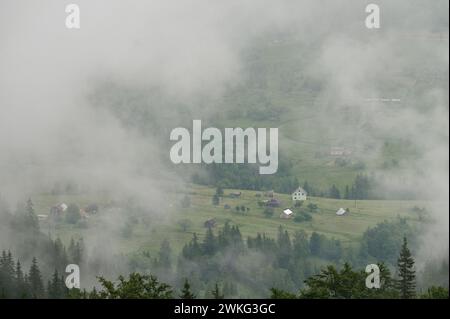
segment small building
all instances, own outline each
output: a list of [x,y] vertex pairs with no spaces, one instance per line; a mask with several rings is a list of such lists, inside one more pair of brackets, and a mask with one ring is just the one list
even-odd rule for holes
[[37,215],[38,219],[38,220],[43,221],[41,220],[46,220],[48,217],[48,215],[44,214],[39,214]]
[[290,209],[284,209],[282,213],[280,214],[280,218],[284,219],[288,219],[292,217],[293,215],[293,211]]
[[242,193],[240,192],[233,192],[229,194],[229,197],[232,198],[240,198],[240,197]]
[[231,206],[227,204],[225,204],[224,206],[224,210],[225,209],[227,210],[231,208]]
[[68,206],[64,203],[61,203],[51,207],[50,210],[50,216],[54,217],[58,217],[59,216],[67,210]]
[[292,200],[295,201],[303,201],[307,199],[307,193],[302,187],[298,187],[292,194]]
[[215,219],[214,218],[212,219],[206,220],[204,223],[204,227],[207,228],[212,228],[216,226],[216,224],[217,224]]
[[336,213],[336,215],[341,216],[345,215],[347,214],[347,210],[342,208],[340,208]]
[[331,147],[330,152],[329,154],[332,156],[349,156],[353,153],[352,152],[351,150],[344,147]]
[[281,206],[281,202],[278,199],[272,198],[266,202],[265,205],[269,207],[277,207]]

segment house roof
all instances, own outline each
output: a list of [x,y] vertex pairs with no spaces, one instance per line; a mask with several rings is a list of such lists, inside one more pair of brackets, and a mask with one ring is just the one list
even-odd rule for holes
[[292,210],[288,209],[284,209],[286,210],[283,210],[283,213],[287,215],[289,215],[293,214]]
[[302,192],[306,194],[308,193],[301,187],[298,187],[293,193],[300,192]]
[[346,210],[342,208],[340,208],[336,213],[336,215],[344,215],[346,212]]

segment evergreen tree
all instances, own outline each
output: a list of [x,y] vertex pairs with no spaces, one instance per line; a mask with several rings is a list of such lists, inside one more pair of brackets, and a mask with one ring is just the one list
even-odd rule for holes
[[183,288],[181,291],[181,295],[179,297],[182,299],[194,299],[197,297],[191,292],[190,285],[188,279],[185,279],[184,283]]
[[28,279],[31,290],[31,297],[34,298],[43,298],[45,293],[41,275],[41,273],[38,266],[37,261],[35,257],[33,257],[32,264],[29,271]]
[[205,236],[202,247],[203,249],[203,253],[206,255],[210,255],[210,256],[215,254],[217,246],[216,239],[213,232],[211,228],[208,228],[208,229]]
[[28,199],[28,200],[26,204],[26,226],[34,232],[36,233],[39,232],[39,222],[34,210],[34,205],[31,199]]
[[25,279],[20,261],[17,261],[15,271],[16,298],[27,298],[27,292],[25,283]]
[[158,264],[165,269],[168,270],[171,268],[171,260],[172,250],[169,241],[165,238],[162,243],[158,254],[159,256]]
[[403,243],[397,263],[397,268],[398,273],[397,288],[400,293],[400,297],[404,299],[410,299],[415,297],[416,280],[414,266],[414,260],[408,246],[406,237],[403,238]]
[[352,199],[351,198],[350,190],[348,185],[347,184],[345,188],[344,199],[350,200],[348,199]]
[[329,195],[330,197],[335,199],[339,199],[341,198],[339,189],[333,184],[329,191]]

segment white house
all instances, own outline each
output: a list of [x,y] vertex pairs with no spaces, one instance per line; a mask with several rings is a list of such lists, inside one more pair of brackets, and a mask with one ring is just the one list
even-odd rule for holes
[[280,214],[280,218],[284,218],[287,219],[292,217],[293,215],[293,214],[292,210],[288,209],[286,209]]
[[341,216],[345,215],[347,212],[345,209],[341,208],[336,212],[336,215]]
[[292,200],[295,201],[302,201],[306,200],[307,197],[307,193],[302,187],[298,187],[292,194]]

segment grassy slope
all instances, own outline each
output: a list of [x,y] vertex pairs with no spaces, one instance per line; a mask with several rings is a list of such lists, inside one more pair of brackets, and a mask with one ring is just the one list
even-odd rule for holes
[[[304,230],[308,233],[316,231],[329,237],[339,239],[346,245],[354,244],[367,228],[385,220],[392,220],[398,216],[402,216],[413,222],[418,222],[418,215],[411,210],[415,206],[426,206],[426,202],[410,201],[356,201],[337,200],[320,198],[309,198],[306,203],[317,203],[319,211],[313,214],[312,222],[297,223],[292,220],[283,220],[278,217],[283,208],[278,208],[273,218],[266,218],[263,214],[263,208],[258,207],[257,202],[256,191],[243,191],[240,199],[222,198],[220,206],[212,206],[211,199],[215,190],[211,188],[192,186],[188,192],[191,199],[191,207],[186,209],[174,208],[167,219],[154,223],[149,228],[140,223],[135,226],[132,238],[120,238],[118,250],[125,253],[144,250],[154,253],[158,250],[161,242],[165,238],[169,240],[175,252],[179,252],[184,244],[190,240],[194,231],[200,238],[205,234],[204,221],[214,217],[218,223],[217,229],[222,227],[227,220],[239,226],[244,238],[248,236],[254,236],[258,233],[265,233],[271,237],[276,237],[279,225],[285,227],[291,234],[297,230]],[[99,216],[94,216],[89,219],[89,229],[84,229],[65,224],[55,229],[47,229],[46,222],[42,222],[42,228],[66,242],[72,237],[82,236],[87,231],[100,223]],[[94,200],[83,196],[65,196],[57,198],[47,195],[43,195],[34,198],[37,213],[46,213],[51,204],[60,201],[69,203],[74,202],[82,206]],[[191,225],[185,233],[177,223],[183,219],[191,220]],[[289,195],[276,195],[287,208],[292,204]],[[339,207],[350,208],[350,214],[346,216],[338,216],[334,214]],[[237,205],[243,205],[250,208],[249,212],[244,214],[234,211]],[[173,207],[177,206],[180,195],[173,194]],[[231,206],[231,210],[226,210],[222,207],[225,203]],[[103,197],[103,201],[95,200],[101,205],[107,202]],[[231,191],[226,189],[225,195]]]

